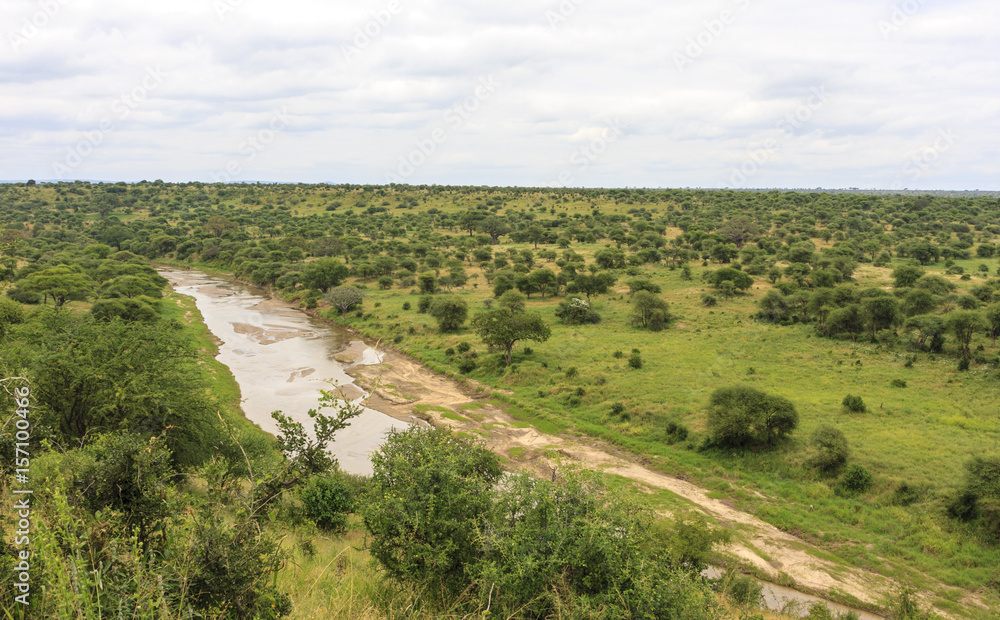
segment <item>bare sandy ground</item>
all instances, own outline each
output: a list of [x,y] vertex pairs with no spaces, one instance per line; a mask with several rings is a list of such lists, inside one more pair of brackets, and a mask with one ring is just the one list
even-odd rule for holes
[[[548,477],[556,469],[571,463],[625,477],[647,488],[666,489],[695,504],[700,510],[724,524],[738,527],[742,540],[724,549],[771,580],[781,583],[793,580],[797,589],[820,595],[836,592],[852,596],[874,609],[897,587],[892,580],[872,572],[847,567],[822,558],[821,549],[732,506],[730,502],[709,497],[707,491],[681,479],[653,471],[634,462],[619,450],[596,441],[543,434],[516,421],[500,409],[477,399],[490,396],[493,391],[483,386],[463,386],[453,380],[437,375],[406,356],[391,351],[386,353],[382,364],[353,366],[347,371],[361,387],[372,394],[369,406],[406,422],[418,417],[434,425],[447,425],[457,430],[480,436],[495,453],[510,459],[513,448],[519,461],[538,475]],[[962,603],[968,606],[985,608],[973,593],[964,593]],[[951,589],[940,584],[935,589],[939,592]],[[352,356],[345,351],[345,362]]]

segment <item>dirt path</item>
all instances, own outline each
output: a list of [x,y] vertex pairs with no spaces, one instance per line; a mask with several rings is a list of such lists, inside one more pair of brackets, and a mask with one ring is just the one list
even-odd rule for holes
[[[543,434],[513,419],[497,407],[476,400],[476,396],[489,396],[491,390],[482,387],[478,392],[432,372],[410,358],[390,351],[381,365],[360,365],[349,367],[347,371],[361,387],[373,393],[369,406],[408,422],[418,417],[434,425],[445,424],[459,431],[481,436],[495,453],[518,462],[542,476],[550,476],[553,468],[572,463],[625,477],[647,487],[668,490],[698,506],[702,511],[726,525],[737,526],[742,533],[742,540],[724,549],[772,580],[786,584],[790,577],[797,589],[822,596],[833,591],[851,596],[876,610],[886,594],[894,589],[895,583],[884,576],[825,560],[820,549],[749,514],[735,508],[725,501],[709,497],[707,491],[685,481],[653,471],[619,456],[615,449],[589,440],[578,440]],[[983,605],[967,593],[963,602],[971,607]]]

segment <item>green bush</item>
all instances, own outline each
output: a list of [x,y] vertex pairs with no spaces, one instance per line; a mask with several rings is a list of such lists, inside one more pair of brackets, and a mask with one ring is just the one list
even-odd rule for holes
[[306,514],[319,528],[335,534],[343,534],[347,528],[348,514],[353,510],[354,502],[350,486],[340,478],[325,476],[311,478],[299,494],[304,506]]
[[476,361],[473,359],[463,359],[458,365],[459,371],[464,374],[468,374],[476,369],[477,365]]
[[857,464],[851,464],[845,471],[837,486],[837,491],[844,495],[851,495],[863,493],[869,490],[874,481],[873,475],[865,468],[861,465]]
[[589,302],[579,298],[575,297],[560,302],[555,311],[555,316],[567,324],[572,325],[595,324],[600,322],[601,318],[599,314],[593,310]]
[[842,406],[848,411],[854,413],[863,413],[867,412],[867,407],[862,398],[858,396],[848,394],[842,401]]
[[812,437],[812,442],[818,452],[810,461],[811,465],[824,472],[833,472],[839,469],[847,462],[850,452],[846,438],[840,430],[825,424],[815,431]]
[[785,398],[770,395],[750,387],[740,386],[716,389],[711,396],[709,402],[707,423],[713,445],[721,447],[738,448],[751,447],[772,447],[790,434],[798,426],[798,414],[793,404]]
[[481,556],[479,538],[492,507],[492,490],[502,473],[497,456],[479,444],[473,444],[461,439],[445,428],[430,430],[412,427],[404,431],[392,431],[380,450],[372,456],[373,475],[362,513],[365,527],[370,535],[370,553],[392,577],[423,587],[431,600],[439,602],[456,596],[470,586],[473,580],[472,567]]
[[628,360],[628,364],[631,368],[636,369],[641,369],[643,365],[643,361],[641,357],[638,353],[633,353]]

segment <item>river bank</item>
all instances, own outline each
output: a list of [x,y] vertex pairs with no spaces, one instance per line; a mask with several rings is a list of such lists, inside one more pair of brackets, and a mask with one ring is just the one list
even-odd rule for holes
[[[340,345],[329,357],[345,366],[344,371],[354,388],[363,392],[367,406],[399,421],[412,422],[418,418],[434,425],[448,424],[461,433],[482,438],[492,450],[518,467],[525,467],[539,475],[549,477],[563,467],[573,464],[626,478],[641,489],[666,490],[693,504],[719,522],[740,530],[739,541],[724,551],[733,563],[748,567],[758,576],[817,594],[834,594],[838,599],[855,601],[867,609],[878,609],[884,596],[895,587],[889,579],[823,559],[821,550],[746,513],[740,511],[725,500],[712,498],[707,491],[685,481],[654,471],[635,463],[636,457],[611,446],[586,437],[567,437],[545,434],[510,416],[496,402],[483,402],[493,395],[492,389],[469,382],[461,383],[433,372],[409,356],[380,346],[378,362],[370,358],[372,345],[356,334],[350,333],[351,342]],[[290,304],[270,298],[266,305],[302,314]],[[349,332],[324,319],[314,318],[325,326]],[[260,339],[251,320],[243,335],[254,334]]]

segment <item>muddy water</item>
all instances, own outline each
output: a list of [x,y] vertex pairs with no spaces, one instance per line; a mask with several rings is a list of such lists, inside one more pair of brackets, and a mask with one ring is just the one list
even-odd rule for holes
[[[344,396],[359,404],[366,395],[343,370],[353,364],[376,364],[381,361],[380,354],[345,332],[318,321],[298,310],[286,307],[243,285],[195,271],[164,270],[160,273],[168,279],[176,292],[193,297],[208,329],[221,341],[217,358],[230,369],[241,389],[243,410],[248,418],[273,435],[278,429],[270,414],[278,409],[311,430],[312,422],[306,412],[316,406],[322,389],[342,388]],[[405,423],[366,407],[360,416],[352,420],[350,427],[339,432],[329,449],[338,459],[343,470],[358,474],[371,474],[369,454],[378,448],[390,429],[407,427]],[[342,364],[333,357],[345,355],[355,361]]]

